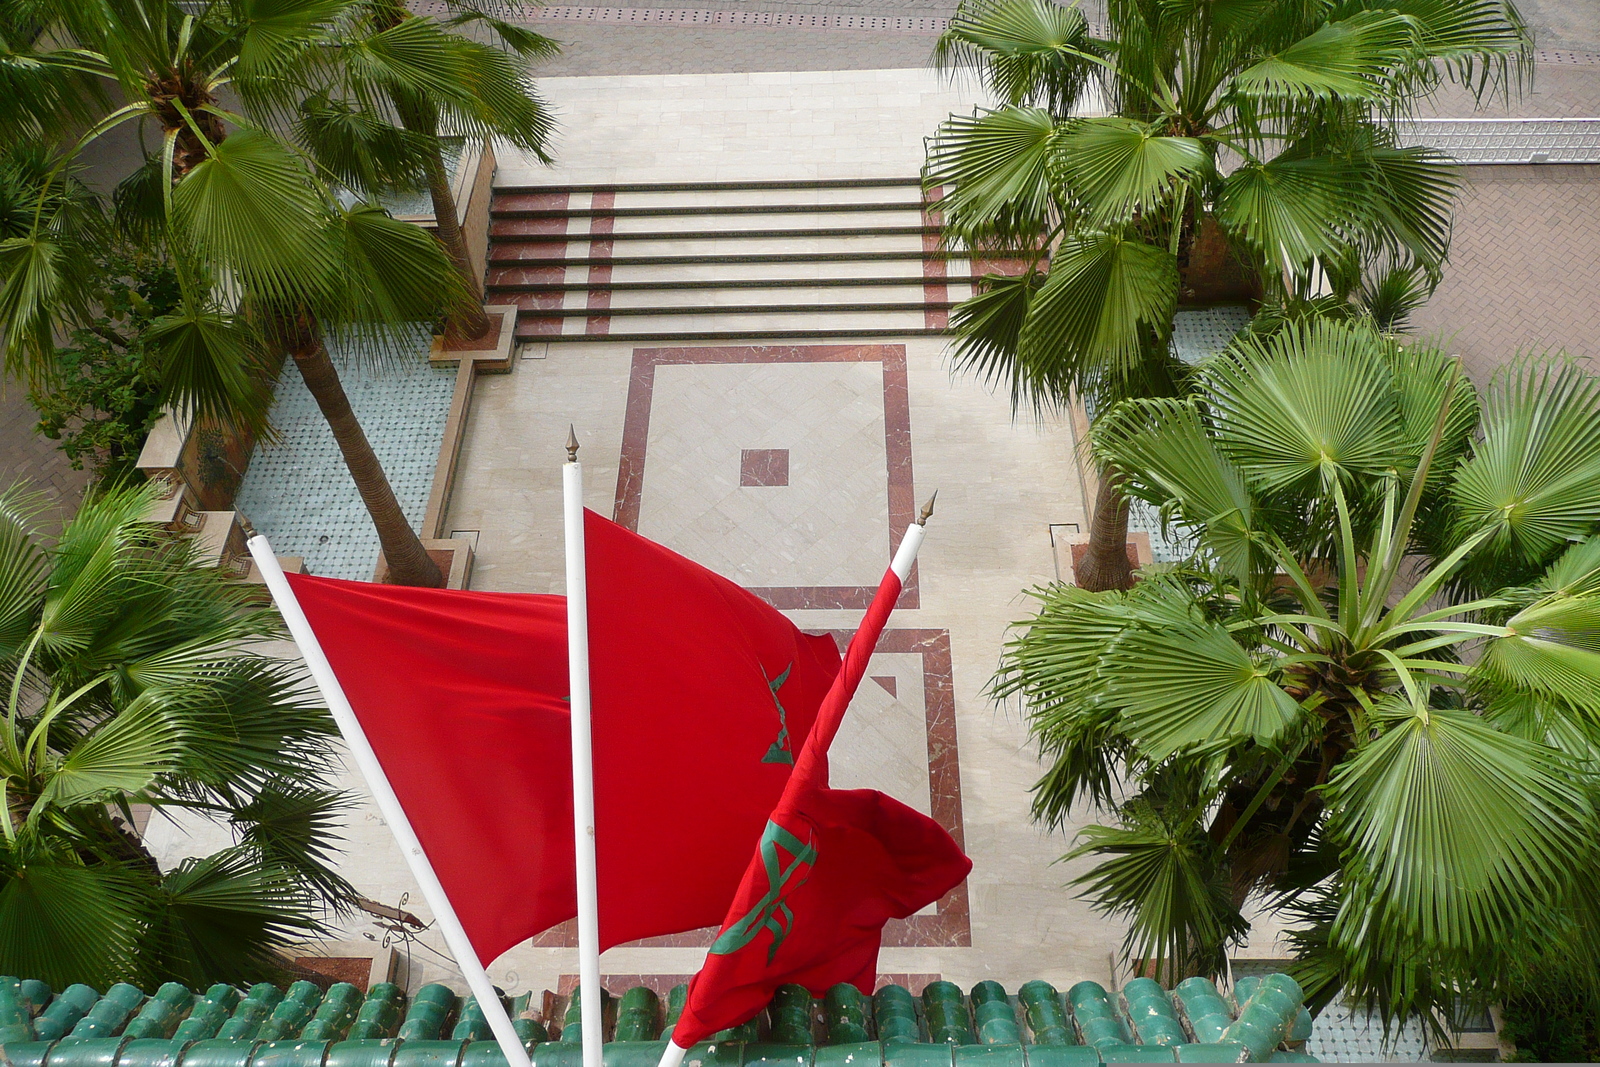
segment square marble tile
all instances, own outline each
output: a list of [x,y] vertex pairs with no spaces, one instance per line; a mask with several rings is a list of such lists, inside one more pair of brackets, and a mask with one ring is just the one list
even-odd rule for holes
[[[888,512],[883,370],[877,362],[664,365],[656,368],[637,532],[694,559],[742,585],[762,587],[875,585],[888,561]],[[787,452],[786,485],[743,486],[747,451]]]

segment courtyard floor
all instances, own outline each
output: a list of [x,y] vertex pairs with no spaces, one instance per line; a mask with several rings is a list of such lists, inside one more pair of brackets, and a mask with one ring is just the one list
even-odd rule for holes
[[[1016,708],[997,708],[985,695],[1009,622],[1028,612],[1023,589],[1061,576],[1061,550],[1086,520],[1072,432],[1066,422],[1013,417],[1007,399],[950,370],[939,337],[872,337],[793,346],[736,337],[669,348],[608,341],[565,342],[557,335],[526,350],[509,375],[479,379],[446,528],[476,543],[474,589],[561,592],[560,464],[569,423],[579,431],[590,506],[745,584],[766,590],[804,628],[849,632],[861,613],[845,605],[878,579],[915,502],[941,491],[914,589],[895,615],[837,747],[837,782],[881,788],[942,820],[962,837],[977,866],[966,888],[891,932],[879,968],[912,982],[936,975],[967,985],[983,980],[1120,981],[1111,966],[1122,932],[1062,887],[1079,869],[1053,865],[1072,833],[1041,833],[1029,819],[1030,786],[1040,770]],[[947,113],[970,111],[980,94],[924,69],[939,11],[872,0],[862,7],[756,1],[707,26],[625,14],[674,8],[558,9],[537,25],[570,45],[540,84],[563,126],[555,169],[502,157],[497,185],[913,176],[921,168],[923,139]],[[1468,169],[1450,278],[1415,326],[1447,335],[1480,377],[1521,347],[1551,344],[1594,355],[1599,167],[1481,167]],[[1600,115],[1600,29],[1577,17],[1550,23],[1552,42],[1567,50],[1516,114]],[[364,806],[350,822],[346,873],[365,896],[427,915],[377,812]],[[577,970],[568,933],[559,931],[505,955],[490,972],[505,989],[560,988]],[[694,934],[671,943],[612,949],[601,965],[623,985],[642,975],[675,981],[697,969],[708,938]],[[149,840],[160,857],[208,849],[219,831],[157,822]],[[420,950],[412,955],[411,984],[450,976],[442,958]],[[1275,956],[1272,930],[1262,929],[1244,955]],[[901,19],[887,30],[850,29],[849,18]],[[1444,95],[1440,114],[1462,114],[1459,96]],[[345,928],[351,940],[375,931],[364,919]]]
[[[1023,589],[1058,577],[1055,546],[1085,522],[1071,429],[1063,422],[1013,418],[1008,400],[949,370],[937,336],[793,346],[726,342],[689,348],[646,348],[624,343],[543,343],[527,347],[510,375],[479,378],[447,523],[450,534],[476,542],[473,589],[562,592],[561,463],[569,423],[579,430],[590,506],[748,586],[760,588],[806,629],[851,632],[916,504],[939,489],[938,508],[913,586],[896,612],[835,751],[837,783],[880,788],[939,819],[963,838],[978,867],[966,887],[891,933],[880,970],[957,981],[1110,978],[1110,957],[1121,933],[1060,887],[1074,872],[1050,865],[1065,849],[1065,837],[1038,832],[1027,816],[1037,766],[1016,710],[997,708],[984,696],[1008,623],[1027,611]],[[972,93],[914,70],[546,79],[541,87],[565,116],[560,168],[502,160],[501,183],[914,175],[922,158],[921,135],[948,112],[971,107]],[[349,826],[346,871],[364,896],[426,914],[385,827],[365,807]],[[503,956],[490,973],[504,988],[557,988],[576,968],[568,931]],[[608,975],[682,976],[697,969],[707,938],[692,934],[673,945],[614,948],[602,962]],[[158,822],[149,831],[156,852],[195,849],[207,831]],[[749,452],[783,455],[782,478],[750,467]],[[412,982],[449,973],[440,959],[418,954]]]

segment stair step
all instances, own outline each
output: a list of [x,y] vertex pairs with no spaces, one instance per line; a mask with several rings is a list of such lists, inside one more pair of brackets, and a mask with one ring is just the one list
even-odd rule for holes
[[590,192],[686,192],[738,190],[800,190],[905,187],[921,188],[921,178],[907,177],[774,180],[738,180],[699,182],[584,183],[545,185],[513,185],[495,186],[496,195]]
[[564,236],[567,241],[611,240],[620,241],[679,240],[738,240],[761,239],[777,240],[794,239],[803,240],[935,234],[941,232],[941,227],[927,224],[910,224],[855,227],[827,227],[792,229],[757,229],[620,231],[601,234],[554,232],[552,238]]
[[500,294],[523,293],[603,291],[617,292],[640,291],[836,288],[891,286],[913,287],[917,286],[963,284],[971,282],[968,276],[953,277],[916,274],[903,276],[794,278],[765,279],[757,278],[695,280],[678,280],[612,281],[601,284],[570,282],[495,283],[490,287]]
[[920,201],[882,202],[824,203],[779,203],[727,205],[707,204],[663,206],[632,206],[601,208],[569,208],[563,209],[502,207],[492,202],[490,214],[494,220],[546,220],[597,217],[626,218],[659,217],[691,217],[725,215],[771,215],[780,214],[886,212],[921,212],[927,205]]
[[942,314],[944,309],[917,302],[900,305],[853,305],[732,306],[714,309],[645,307],[616,313],[619,309],[563,309],[541,308],[524,311],[518,318],[518,333],[557,336],[606,330],[637,333],[708,332],[726,336],[741,335],[751,331],[826,329],[920,329],[933,325],[928,316]]
[[834,216],[826,208],[809,211],[805,216],[791,215],[778,221],[790,224],[784,229],[773,229],[774,217],[752,215],[729,217],[649,215],[611,220],[612,225],[597,232],[581,221],[569,229],[566,220],[551,218],[514,218],[493,220],[490,227],[490,239],[500,241],[564,239],[570,241],[623,239],[650,239],[666,236],[678,238],[716,238],[751,234],[780,239],[809,238],[817,234],[838,237],[874,236],[886,233],[905,233],[911,224],[927,225],[917,213],[890,211],[848,217]]
[[703,263],[607,263],[574,266],[570,271],[565,264],[496,266],[488,271],[487,285],[515,289],[525,286],[574,285],[581,289],[602,282],[620,284],[710,286],[732,281],[754,288],[797,281],[829,286],[862,279],[884,279],[882,285],[896,282],[937,284],[941,272],[952,280],[969,278],[971,273],[966,261],[948,260],[928,261],[919,256],[907,258],[867,262],[833,261],[812,258],[798,262],[730,262],[724,259]]
[[955,302],[923,300],[871,303],[748,304],[740,305],[689,304],[645,306],[609,306],[604,308],[540,306],[525,298],[526,302],[511,300],[523,310],[544,317],[620,317],[654,315],[663,316],[704,315],[878,313],[931,310],[949,310]]
[[786,254],[813,257],[842,251],[905,252],[921,255],[925,238],[914,234],[865,234],[846,237],[821,238],[806,236],[746,240],[689,233],[678,235],[654,235],[651,239],[631,240],[622,235],[615,241],[597,239],[586,248],[587,239],[558,243],[542,239],[516,240],[501,239],[496,243],[494,259],[535,260],[553,259],[581,253],[614,257],[620,253],[640,257],[661,258],[680,255],[731,256],[744,252],[760,254]]
[[603,343],[610,342],[628,344],[703,341],[828,340],[834,339],[942,336],[949,332],[945,328],[893,328],[813,329],[666,331],[617,332],[606,334],[546,334],[524,333],[520,326],[516,337],[517,343]]
[[[690,343],[704,341],[791,341],[943,335],[943,316],[972,286],[966,251],[918,248],[941,229],[928,223],[920,178],[904,178],[588,184],[499,187],[491,204],[490,299],[518,306],[518,342]],[[583,220],[611,219],[612,233],[568,232],[589,227]],[[604,308],[583,306],[596,299],[608,301]],[[611,194],[586,203],[582,194]],[[606,268],[585,280],[586,268]]]
[[547,268],[575,266],[625,266],[756,263],[862,262],[920,260],[966,260],[971,258],[968,252],[961,250],[918,251],[914,249],[822,252],[714,254],[673,254],[653,256],[516,257],[497,254],[497,249],[492,247],[489,259],[490,267]]

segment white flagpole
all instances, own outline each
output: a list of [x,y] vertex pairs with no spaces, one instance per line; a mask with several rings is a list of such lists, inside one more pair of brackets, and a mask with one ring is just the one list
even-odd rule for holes
[[326,704],[334,718],[349,751],[368,786],[430,908],[452,954],[495,1037],[509,1067],[531,1067],[531,1061],[401,805],[266,538],[254,533],[246,544]]
[[892,560],[890,568],[903,583],[908,579],[911,569],[915,562],[926,532],[926,523],[933,513],[937,495],[937,489],[924,505],[919,517],[906,530],[902,540]]
[[582,468],[576,457],[579,447],[574,430],[569,427],[568,461],[563,468],[567,614],[578,935],[583,1067],[602,1067],[602,995],[600,980],[593,771]]
[[[902,582],[906,581],[925,537],[927,520],[932,516],[937,495],[936,490],[922,508],[920,515],[907,529],[889,567]],[[673,1038],[668,1041],[659,1062],[659,1067],[680,1067],[688,1051]]]

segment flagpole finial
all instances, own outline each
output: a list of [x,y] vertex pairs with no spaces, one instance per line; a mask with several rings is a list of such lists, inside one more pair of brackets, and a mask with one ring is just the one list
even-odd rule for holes
[[576,436],[574,427],[569,423],[569,436],[566,444],[566,448],[568,455],[568,462],[576,462],[580,445]]
[[937,496],[939,490],[935,490],[933,494],[923,506],[917,524],[925,526],[929,518],[933,515]]

